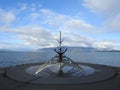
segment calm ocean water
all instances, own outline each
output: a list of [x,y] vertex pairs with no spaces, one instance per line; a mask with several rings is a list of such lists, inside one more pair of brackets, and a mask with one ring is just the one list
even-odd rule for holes
[[[0,52],[0,67],[5,67],[17,65],[29,63],[43,62],[47,61],[55,55],[55,53],[49,52]],[[120,67],[120,52],[81,52],[77,53],[73,52],[69,52],[65,54],[67,55],[65,56],[69,56],[72,60],[73,58],[73,61],[81,62],[92,63],[97,64],[101,64],[113,66]]]

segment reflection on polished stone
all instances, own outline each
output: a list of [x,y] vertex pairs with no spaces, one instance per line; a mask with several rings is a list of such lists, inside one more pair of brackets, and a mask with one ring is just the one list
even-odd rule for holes
[[[26,72],[32,75],[36,75],[42,77],[78,77],[87,76],[93,74],[95,72],[94,68],[87,66],[83,65],[79,65],[83,70],[80,69],[72,66],[66,65],[63,67],[61,71],[63,72],[61,74],[60,69],[60,64],[58,63],[55,64],[47,65],[40,69],[40,67],[43,67],[43,65],[39,66],[40,65],[36,66],[32,66],[26,69]],[[36,74],[36,72],[39,68],[40,72]]]

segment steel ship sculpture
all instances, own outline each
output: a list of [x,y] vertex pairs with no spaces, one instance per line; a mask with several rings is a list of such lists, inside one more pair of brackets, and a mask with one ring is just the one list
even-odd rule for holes
[[54,51],[56,52],[56,56],[55,56],[47,62],[42,65],[40,65],[40,67],[38,69],[35,73],[37,75],[44,77],[52,76],[52,77],[56,76],[60,76],[60,77],[64,76],[67,77],[76,76],[78,77],[84,75],[84,70],[80,65],[76,63],[70,58],[66,56],[65,55],[65,54],[67,50],[68,49],[62,46],[63,41],[61,37],[61,30],[60,32],[60,36],[58,41],[59,45],[59,47],[55,48]]

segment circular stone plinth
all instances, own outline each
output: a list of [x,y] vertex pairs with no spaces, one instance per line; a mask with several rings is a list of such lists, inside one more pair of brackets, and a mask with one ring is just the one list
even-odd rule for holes
[[[89,66],[90,68],[94,68],[95,71],[92,74],[79,77],[41,77],[37,75],[34,75],[30,74],[27,72],[25,71],[29,68],[34,66],[30,65],[24,65],[22,66],[18,66],[9,68],[6,72],[7,77],[8,77],[17,81],[25,83],[41,84],[81,84],[92,83],[101,81],[109,79],[113,77],[114,77],[115,73],[115,72],[106,66],[99,65],[95,65]],[[38,65],[34,65],[35,68]],[[85,66],[88,67],[87,65]]]
[[[68,77],[82,77],[90,75],[94,73],[95,72],[94,68],[84,65],[77,65],[81,68],[76,68],[72,66],[68,65],[66,65],[61,69],[62,71],[63,76],[62,74],[62,76],[58,75],[60,68],[59,64],[49,64],[51,65],[47,64],[49,65],[44,66],[44,68],[42,67],[42,65],[31,66],[28,68],[26,70],[27,73],[33,75],[38,76],[42,78],[43,77],[65,77],[63,78]],[[40,73],[36,73],[38,70],[41,70]],[[41,67],[43,68],[41,69],[40,69]]]

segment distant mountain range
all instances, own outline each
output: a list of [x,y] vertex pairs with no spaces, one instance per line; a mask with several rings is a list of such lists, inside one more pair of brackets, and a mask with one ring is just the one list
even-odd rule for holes
[[0,52],[8,52],[13,50],[5,49],[0,49]]
[[[120,50],[113,50],[99,49],[101,50],[91,47],[71,47],[65,46],[62,48],[67,48],[68,52],[95,52],[93,51],[100,52],[120,52]],[[30,51],[27,52],[54,52],[54,48],[55,48],[57,47],[53,47],[51,48],[44,48]],[[21,51],[21,50],[14,50],[4,49],[0,49],[0,52],[10,52]],[[22,50],[22,53],[23,52],[27,50]]]
[[120,50],[98,50],[98,52],[120,52]]
[[[72,52],[75,51],[79,52],[77,51],[82,52],[88,52],[97,51],[97,49],[90,47],[69,47],[66,46],[62,48],[67,48],[67,50],[71,52],[72,50]],[[54,48],[43,48],[41,49],[35,50],[39,52],[44,51],[49,51],[50,52],[54,50]]]
[[[79,52],[95,52],[93,51],[100,52],[120,52],[120,50],[116,50],[102,49],[98,49],[91,47],[70,47],[66,46],[63,48],[67,48],[68,50],[68,52],[76,52],[74,51]],[[40,52],[45,51],[50,52],[54,51],[55,46],[54,48],[47,48],[37,49],[36,51]]]

